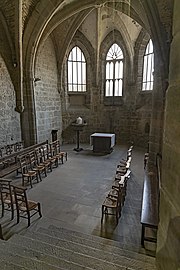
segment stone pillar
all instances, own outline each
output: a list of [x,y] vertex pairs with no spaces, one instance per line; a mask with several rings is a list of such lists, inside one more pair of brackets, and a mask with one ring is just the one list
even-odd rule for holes
[[164,128],[163,140],[162,163],[162,175],[160,195],[160,221],[158,231],[157,254],[157,264],[159,269],[164,270],[175,270],[180,269],[180,262],[179,258],[180,250],[180,177],[180,56],[179,52],[180,36],[180,22],[179,18],[180,8],[180,0],[175,0],[174,3],[173,32],[173,39],[171,44],[169,81],[169,85],[166,97]]
[[156,163],[156,154],[162,152],[162,140],[163,136],[164,116],[165,91],[166,91],[167,86],[167,78],[165,78],[165,74],[163,71],[164,69],[162,61],[158,56],[158,52],[156,53],[155,54],[155,64],[154,62],[155,69],[154,88],[152,92],[152,109],[151,122],[151,126],[149,138],[149,160],[148,164],[149,170],[153,169]]
[[16,1],[15,2],[15,43],[16,59],[14,63],[14,67],[16,68],[16,78],[17,78],[15,82],[16,96],[16,106],[15,110],[20,113],[22,113],[24,109],[23,100],[23,69],[22,50],[22,33],[23,29],[22,24],[22,0],[18,0]]

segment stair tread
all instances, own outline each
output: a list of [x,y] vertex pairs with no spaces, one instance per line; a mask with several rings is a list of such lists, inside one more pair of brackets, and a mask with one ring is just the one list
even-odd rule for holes
[[97,248],[96,246],[92,247],[85,245],[82,243],[76,243],[71,241],[67,241],[63,239],[59,239],[56,235],[54,237],[50,235],[44,234],[37,232],[26,232],[25,237],[31,238],[39,241],[44,242],[57,247],[63,248],[67,250],[70,250],[77,253],[93,257],[94,258],[99,259],[110,262],[114,264],[131,267],[136,267],[136,269],[144,269],[145,265],[147,270],[148,269],[152,270],[153,268],[153,264],[148,262],[144,260],[144,261],[139,260],[139,257],[137,256],[133,258],[127,255],[129,255],[127,251],[123,253],[121,249],[119,252],[114,253],[113,250],[108,250],[110,251],[105,250],[105,245],[101,247],[101,249]]
[[[40,227],[37,231],[38,232],[57,238],[61,239],[65,241],[70,241],[74,243],[85,245],[94,248],[99,249],[103,249],[103,251],[112,252],[110,253],[116,254],[120,254],[123,256],[127,256],[127,253],[132,258],[140,260],[144,262],[153,263],[154,265],[155,259],[155,258],[143,254],[128,250],[123,249],[117,245],[112,245],[114,244],[111,239],[110,242],[106,239],[95,236],[95,240],[94,237],[89,239],[88,237],[89,235],[84,234],[85,238],[79,237],[73,232],[73,234],[72,235],[70,230],[64,230],[64,229],[60,231],[58,230],[52,230]],[[101,241],[97,241],[97,239],[99,240]]]
[[100,270],[107,270],[111,269],[114,270],[118,270],[122,269],[123,270],[127,269],[125,266],[117,265],[116,264],[93,257],[70,250],[59,247],[42,242],[38,240],[29,238],[25,236],[19,235],[14,235],[8,242],[12,242],[31,249],[35,249],[38,251],[43,251],[44,254],[46,254],[60,258],[61,258],[68,261],[69,260],[73,262],[74,263],[80,264],[86,267],[87,267]]
[[44,263],[47,263],[48,265],[57,266],[59,270],[60,269],[63,270],[67,269],[76,270],[85,270],[83,269],[89,270],[93,270],[90,268],[85,268],[77,264],[73,264],[72,262],[63,260],[60,258],[59,258],[45,254],[41,251],[36,251],[35,249],[31,249],[17,244],[10,241],[9,241],[0,247],[0,251],[3,248],[4,251],[8,251],[9,253],[13,252],[11,253],[22,256],[32,260],[36,260],[41,261]]
[[10,263],[6,260],[1,260],[0,258],[0,269],[3,270],[26,270],[27,268],[17,265],[13,264],[15,263]]
[[11,263],[20,267],[25,267],[22,269],[26,269],[41,270],[39,269],[48,270],[62,270],[62,268],[56,267],[51,265],[34,259],[28,258],[18,254],[15,254],[16,251],[11,252],[6,247],[6,243],[4,243],[0,245],[0,261],[6,261],[6,260],[10,263]]
[[[55,225],[51,225],[47,228],[53,231],[57,231],[61,233],[66,233],[80,238],[83,239],[85,238],[89,240],[102,243],[102,242],[107,245],[114,246],[115,246],[122,249],[122,244],[119,242],[111,239],[98,236],[90,234],[87,234],[79,231],[75,231],[70,229],[67,229],[63,227],[56,227]],[[135,252],[131,250],[132,252],[137,253]],[[124,249],[124,246],[123,247]]]

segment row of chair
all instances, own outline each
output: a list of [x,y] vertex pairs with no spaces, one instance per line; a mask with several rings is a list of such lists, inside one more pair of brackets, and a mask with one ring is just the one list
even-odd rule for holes
[[24,142],[22,141],[20,141],[12,144],[8,144],[4,146],[0,147],[0,157],[1,157],[12,154],[13,153],[19,151],[24,148]]
[[[38,213],[40,217],[42,216],[41,211],[41,206],[39,202],[32,201],[27,199],[27,188],[24,186],[29,183],[32,188],[33,186],[33,181],[36,180],[37,182],[42,181],[42,173],[46,177],[48,171],[52,171],[53,168],[58,166],[60,160],[63,164],[65,158],[67,161],[67,152],[61,151],[59,142],[58,140],[51,143],[46,142],[35,148],[32,148],[31,150],[20,156],[18,155],[16,158],[19,165],[17,171],[17,175],[19,172],[22,176],[22,186],[18,186],[13,184],[11,179],[0,178],[0,193],[1,211],[2,211],[1,215],[3,218],[5,210],[11,211],[11,218],[13,221],[15,214],[15,209],[17,214],[17,223],[19,223],[20,217],[28,218],[28,226],[30,226],[30,221],[31,217]],[[0,238],[2,238],[2,228],[0,225]]]
[[65,152],[61,151],[59,142],[58,140],[49,144],[45,144],[37,148],[23,156],[19,157],[20,169],[21,174],[22,172],[22,185],[24,186],[29,183],[32,188],[33,186],[33,182],[36,181],[37,183],[42,180],[41,174],[42,175],[43,173],[45,177],[47,176],[47,172],[49,171],[51,172],[54,167],[58,167],[59,163],[59,159],[63,164],[64,162],[64,158],[65,158],[67,162],[67,152]]
[[31,217],[38,213],[40,217],[42,217],[41,208],[41,206],[39,202],[31,201],[33,200],[28,200],[27,195],[27,188],[21,186],[17,186],[12,184],[12,180],[6,179],[2,179],[1,177],[0,182],[0,190],[1,210],[1,217],[5,216],[4,215],[5,210],[10,211],[11,213],[11,220],[13,220],[15,215],[15,211],[16,209],[17,217],[17,223],[19,223],[20,219],[20,217],[29,219],[28,220],[28,226],[30,226],[30,223]]
[[132,156],[132,152],[133,146],[130,146],[127,152],[127,156],[126,159],[122,159],[117,166],[116,171],[111,190],[108,193],[102,205],[102,213],[101,222],[103,222],[103,219],[104,215],[115,215],[117,224],[119,219],[121,215],[121,211],[124,204],[126,193],[127,181],[130,177],[131,171],[130,172],[130,167]]

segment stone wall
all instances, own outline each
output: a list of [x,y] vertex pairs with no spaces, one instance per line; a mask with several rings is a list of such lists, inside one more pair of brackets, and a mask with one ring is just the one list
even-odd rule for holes
[[0,124],[0,145],[2,146],[7,144],[11,144],[21,140],[20,116],[20,114],[16,112],[15,111],[16,104],[15,93],[13,85],[11,81],[11,79],[5,64],[4,61],[0,55]]
[[61,133],[62,125],[61,104],[60,99],[60,95],[58,91],[58,79],[56,58],[54,48],[52,42],[49,37],[45,42],[45,43],[41,45],[38,52],[35,70],[34,94],[35,96],[36,119],[37,129],[37,133],[38,143],[47,139],[51,141],[51,134],[52,130],[58,130],[58,137]]
[[180,251],[180,179],[180,105],[180,56],[179,52],[180,36],[180,22],[179,20],[180,4],[179,0],[175,0],[174,14],[173,37],[171,45],[170,64],[169,87],[166,96],[166,101],[164,125],[163,148],[162,170],[162,174],[160,198],[160,220],[158,232],[157,257],[157,261],[159,269],[174,270],[180,269],[180,261],[179,257]]

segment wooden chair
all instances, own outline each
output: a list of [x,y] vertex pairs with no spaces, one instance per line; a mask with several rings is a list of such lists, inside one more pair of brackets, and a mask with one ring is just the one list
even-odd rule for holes
[[32,186],[34,180],[36,180],[37,184],[39,181],[38,176],[38,172],[31,169],[31,164],[30,164],[28,159],[27,156],[24,156],[20,158],[19,159],[22,175],[22,184],[24,187],[25,183],[29,183],[32,189],[33,186],[33,184]]
[[15,201],[14,196],[12,192],[11,183],[13,181],[6,179],[0,179],[0,194],[1,204],[2,212],[1,217],[5,216],[4,215],[4,210],[11,211],[11,219],[15,218],[14,217],[14,207]]
[[36,156],[35,151],[30,152],[28,155],[27,153],[27,158],[29,161],[31,170],[36,171],[38,174],[40,181],[42,181],[41,174],[43,173],[46,178],[47,175],[46,170],[46,166],[43,164],[38,164],[38,162]]
[[46,169],[46,174],[49,170],[52,171],[52,169],[51,162],[45,159],[44,154],[43,148],[40,147],[35,149],[36,160],[38,165],[40,166],[44,166]]
[[58,162],[56,157],[52,155],[54,154],[52,153],[49,145],[47,144],[48,145],[44,145],[41,147],[43,155],[43,162],[47,162],[49,163],[50,161],[51,171],[53,167],[53,164],[56,168],[58,166]]
[[17,223],[19,223],[20,219],[20,217],[28,219],[28,226],[30,226],[31,221],[31,217],[38,213],[41,218],[42,216],[40,203],[38,202],[32,201],[27,199],[27,193],[26,195],[27,188],[23,187],[15,186],[13,184],[13,190],[15,197],[16,206],[17,214]]
[[117,224],[120,216],[121,210],[121,191],[119,190],[117,198],[115,198],[108,196],[106,197],[102,205],[102,212],[101,222],[102,224],[103,220],[104,215],[115,215]]
[[[127,182],[130,177],[131,171],[129,170],[125,173],[127,174],[122,175],[118,178],[116,178],[114,182],[113,182],[111,194],[116,194],[116,193],[121,187],[121,193],[122,197],[121,195],[122,200],[121,201],[123,207],[126,195],[127,187]],[[115,190],[117,191],[112,191]]]
[[61,151],[60,143],[58,139],[56,142],[56,156],[57,154],[59,158],[61,161],[63,165],[64,161],[64,157],[67,162],[67,152],[63,151]]

